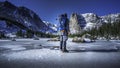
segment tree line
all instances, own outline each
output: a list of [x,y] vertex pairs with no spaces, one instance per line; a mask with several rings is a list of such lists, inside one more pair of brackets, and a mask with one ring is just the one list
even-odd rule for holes
[[115,22],[113,23],[103,23],[102,26],[101,26],[98,28],[96,27],[86,32],[88,33],[94,38],[92,39],[103,38],[107,40],[114,39],[120,39],[120,22]]
[[95,27],[89,30],[83,31],[83,32],[79,34],[73,34],[68,36],[71,37],[73,38],[76,37],[81,37],[86,34],[90,34],[92,40],[101,39],[108,40],[108,41],[112,39],[116,40],[120,40],[120,22],[116,22],[112,23],[102,23],[102,25],[98,27]]

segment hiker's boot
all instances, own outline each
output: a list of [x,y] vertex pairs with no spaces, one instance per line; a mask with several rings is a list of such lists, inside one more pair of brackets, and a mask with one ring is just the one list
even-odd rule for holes
[[66,41],[63,42],[64,46],[63,44],[63,50],[61,51],[65,52],[69,52],[68,51],[66,48]]
[[63,41],[60,41],[60,48],[58,49],[62,50],[62,47]]

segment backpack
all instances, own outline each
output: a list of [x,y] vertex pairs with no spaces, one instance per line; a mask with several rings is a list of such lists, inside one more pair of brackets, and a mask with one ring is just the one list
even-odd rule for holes
[[67,30],[68,20],[67,18],[63,17],[62,19],[61,17],[60,26],[60,30]]

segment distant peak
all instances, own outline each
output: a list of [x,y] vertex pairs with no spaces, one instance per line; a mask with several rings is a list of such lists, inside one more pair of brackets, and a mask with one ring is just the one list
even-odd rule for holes
[[72,13],[71,17],[72,16],[73,17],[77,17],[77,13]]
[[18,8],[25,10],[31,10],[23,6],[21,6]]
[[5,0],[4,3],[11,3],[9,1]]
[[12,3],[6,0],[7,1],[2,2],[5,4],[7,4],[14,5]]
[[5,5],[3,6],[12,7],[17,7],[15,5],[10,2],[6,0],[6,1],[1,2],[1,4]]
[[29,9],[23,6],[21,6],[18,8]]

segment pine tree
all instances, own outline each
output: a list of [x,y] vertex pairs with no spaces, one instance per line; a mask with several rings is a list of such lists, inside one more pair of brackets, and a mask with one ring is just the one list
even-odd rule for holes
[[16,34],[17,37],[23,37],[23,35],[22,30],[19,30]]

